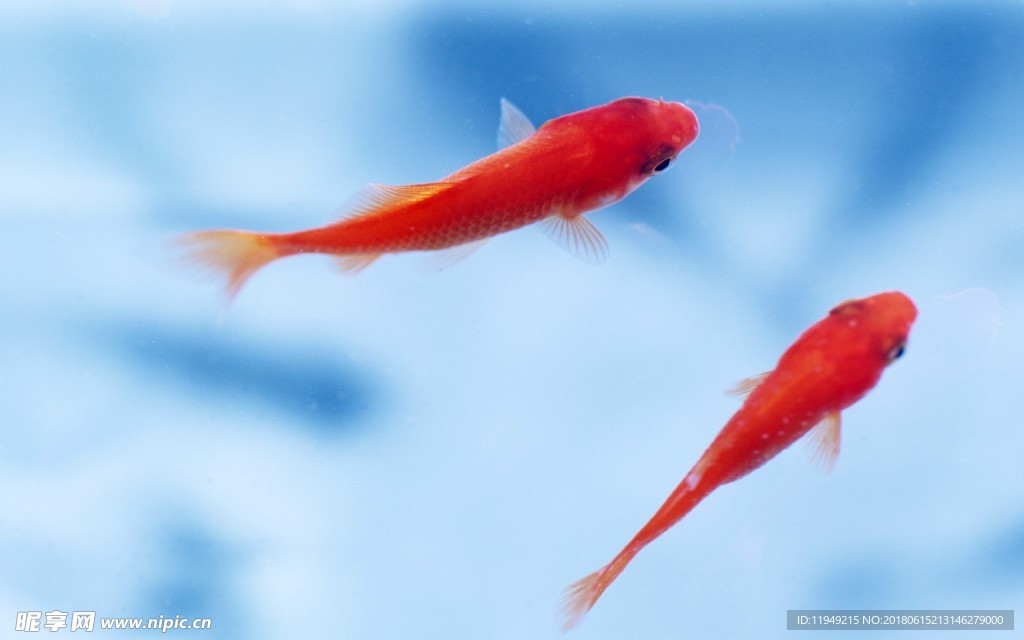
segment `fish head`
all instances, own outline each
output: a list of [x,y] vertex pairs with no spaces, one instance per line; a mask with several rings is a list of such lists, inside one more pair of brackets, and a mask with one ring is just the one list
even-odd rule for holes
[[840,320],[850,331],[862,339],[849,341],[866,351],[865,355],[886,365],[890,364],[903,355],[911,327],[917,316],[916,306],[904,293],[892,291],[845,302],[831,310],[830,317]]
[[603,207],[624,197],[653,176],[666,170],[685,147],[694,141],[698,133],[698,124],[695,114],[683,104],[637,97],[627,97],[549,122],[543,128],[563,128],[574,136],[580,134],[580,139],[572,138],[572,145],[586,160],[585,164],[577,163],[578,170],[585,175],[586,189],[579,204],[581,210]]
[[625,97],[603,105],[564,115],[544,123],[531,138],[533,145],[529,152],[553,153],[561,164],[557,176],[575,195],[571,202],[563,203],[563,210],[570,209],[580,213],[608,206],[620,200],[653,176],[667,169],[683,149],[697,138],[698,124],[695,114],[683,104],[638,97]]
[[625,98],[611,104],[621,103],[622,112],[627,119],[625,143],[631,147],[628,154],[633,160],[637,181],[642,181],[667,169],[682,151],[696,139],[699,131],[699,125],[695,113],[682,103],[642,98]]

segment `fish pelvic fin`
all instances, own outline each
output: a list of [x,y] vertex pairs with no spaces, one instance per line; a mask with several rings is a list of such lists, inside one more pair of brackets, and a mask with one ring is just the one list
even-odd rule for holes
[[841,430],[841,414],[837,411],[828,414],[808,432],[807,444],[810,449],[812,460],[819,465],[827,472],[832,470],[840,452]]
[[198,266],[210,273],[226,279],[225,291],[229,302],[233,300],[247,280],[259,269],[282,255],[271,238],[262,234],[244,231],[228,230],[213,230],[187,234],[177,237],[175,244],[184,249],[186,261]]
[[603,593],[624,569],[636,553],[630,546],[620,552],[609,564],[567,587],[563,594],[560,610],[563,620],[561,630],[565,632],[578,625]]
[[600,264],[607,258],[608,246],[606,239],[594,225],[582,215],[568,216],[556,213],[543,220],[541,224],[549,237],[554,241],[579,259],[592,264]]

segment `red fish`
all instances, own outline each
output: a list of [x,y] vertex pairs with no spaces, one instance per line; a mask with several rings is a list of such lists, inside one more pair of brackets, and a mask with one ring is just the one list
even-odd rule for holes
[[880,379],[883,369],[903,354],[908,335],[918,311],[910,299],[900,292],[889,292],[843,303],[831,310],[828,316],[808,329],[784,352],[773,371],[742,382],[734,391],[750,394],[660,509],[610,563],[567,588],[563,604],[566,630],[577,624],[611,583],[641,549],[679,521],[716,488],[745,476],[809,432],[818,455],[830,466],[838,455],[840,443],[840,412],[862,398]]
[[697,136],[698,124],[694,113],[683,104],[630,97],[549,120],[537,130],[510,102],[503,100],[498,151],[434,183],[399,186],[371,185],[358,195],[342,220],[327,226],[290,233],[262,233],[228,230],[205,231],[183,236],[180,241],[192,251],[192,259],[226,276],[228,296],[233,297],[253,273],[274,259],[301,253],[321,253],[337,257],[343,270],[359,271],[385,253],[437,250],[455,247],[458,254],[465,254],[492,236],[543,220],[549,236],[584,259],[601,260],[608,249],[602,234],[581,214],[615,203],[652,176],[663,171]]

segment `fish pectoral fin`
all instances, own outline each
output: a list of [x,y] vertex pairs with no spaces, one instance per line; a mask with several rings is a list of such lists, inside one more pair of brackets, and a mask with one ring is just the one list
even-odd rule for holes
[[550,238],[575,256],[586,262],[594,264],[601,263],[606,259],[608,251],[607,241],[594,225],[582,215],[566,216],[555,213],[542,221],[543,228]]
[[452,266],[465,259],[481,247],[487,242],[488,238],[473,241],[431,253],[430,262],[437,270],[443,270]]
[[823,420],[813,427],[808,433],[807,443],[810,448],[812,459],[823,467],[826,472],[831,471],[839,454],[841,434],[841,414],[837,411],[826,415]]
[[532,136],[536,129],[529,119],[513,104],[503,97],[500,102],[501,108],[501,118],[497,138],[498,149],[500,150],[524,140]]
[[727,396],[728,395],[744,398],[760,385],[772,372],[768,371],[742,379],[726,391]]
[[371,184],[358,192],[344,205],[336,211],[336,217],[340,220],[349,220],[359,218],[372,217],[399,207],[410,205],[433,197],[453,187],[456,183],[446,182],[394,186]]
[[335,260],[338,270],[347,275],[356,275],[362,271],[379,258],[382,254],[377,253],[375,254],[350,254],[336,255]]

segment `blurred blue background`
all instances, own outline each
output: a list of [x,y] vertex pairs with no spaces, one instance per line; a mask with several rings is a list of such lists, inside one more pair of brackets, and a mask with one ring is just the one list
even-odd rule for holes
[[[209,638],[557,638],[557,602],[564,586],[604,564],[647,521],[739,404],[721,393],[739,379],[767,369],[796,336],[840,301],[894,288],[910,294],[921,310],[907,354],[844,419],[843,451],[835,472],[821,474],[799,445],[740,482],[724,487],[636,559],[573,634],[577,637],[783,637],[787,608],[1013,608],[1024,600],[1024,496],[1021,364],[1024,359],[1024,126],[1024,7],[1018,2],[798,3],[463,3],[191,2],[128,0],[103,4],[10,2],[0,9],[0,386],[0,504],[0,627],[13,629],[17,610],[95,610],[99,615],[212,617]],[[182,231],[228,226],[281,231],[323,225],[341,202],[368,182],[400,184],[435,180],[492,151],[502,95],[539,122],[628,94],[690,102],[703,131],[675,167],[614,207],[589,216],[609,239],[611,257],[597,268],[576,260],[531,228],[498,237],[465,261],[440,272],[419,255],[384,258],[356,278],[339,276],[321,256],[282,260],[257,274],[228,310],[217,287],[179,264],[167,240]]]

